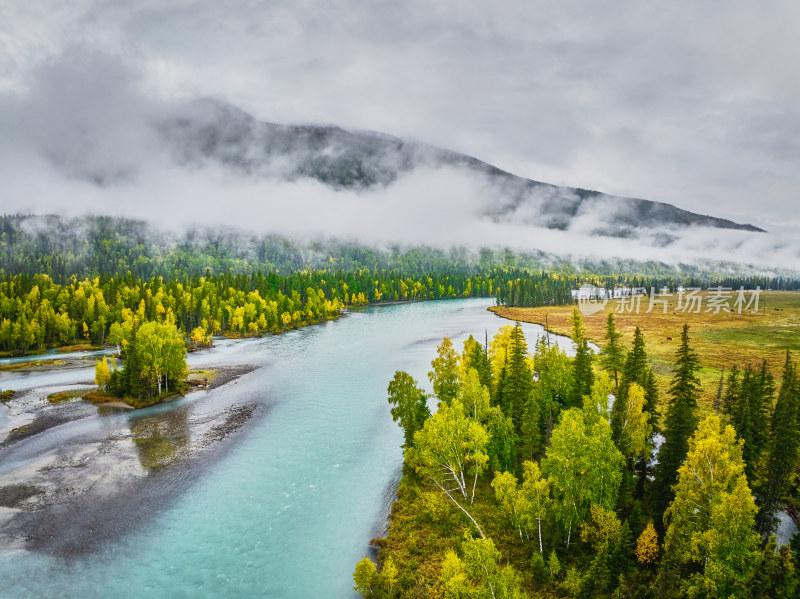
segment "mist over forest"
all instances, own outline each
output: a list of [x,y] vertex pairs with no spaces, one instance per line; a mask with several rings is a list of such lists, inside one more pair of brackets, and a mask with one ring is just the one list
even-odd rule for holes
[[800,249],[792,237],[751,224],[717,217],[710,206],[693,212],[662,202],[621,197],[587,189],[554,185],[516,175],[475,157],[384,132],[340,128],[334,124],[281,124],[260,120],[231,103],[211,98],[164,98],[144,93],[140,73],[115,56],[78,47],[36,68],[24,92],[0,94],[0,158],[5,213],[117,216],[150,222],[156,229],[173,231],[241,229],[254,236],[278,235],[295,239],[341,239],[372,247],[392,245],[449,248],[508,248],[521,253],[541,253],[570,260],[642,260],[674,264],[731,263],[767,269],[794,268]]
[[711,279],[729,276],[757,276],[797,278],[797,270],[744,265],[729,261],[706,261],[673,264],[668,262],[613,258],[609,259],[559,255],[536,250],[523,252],[512,247],[467,245],[444,248],[431,245],[394,244],[366,244],[353,238],[307,237],[257,233],[229,226],[164,229],[142,220],[95,216],[71,217],[60,215],[0,215],[0,273],[47,273],[59,280],[66,280],[71,276],[88,277],[129,273],[144,279],[156,276],[175,278],[225,273],[244,274],[256,271],[288,273],[306,270],[353,271],[360,269],[414,273],[485,272],[497,268],[544,270],[573,274],[588,273],[611,276],[625,273],[631,276]]

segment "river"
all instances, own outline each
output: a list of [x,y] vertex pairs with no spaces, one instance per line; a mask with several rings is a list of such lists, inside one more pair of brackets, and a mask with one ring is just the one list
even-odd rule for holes
[[[206,467],[193,466],[189,474],[164,469],[155,489],[133,505],[120,500],[121,509],[137,511],[134,526],[105,538],[90,550],[66,555],[22,547],[0,549],[0,597],[172,597],[278,597],[283,598],[352,597],[352,572],[357,561],[369,553],[369,539],[383,534],[388,510],[402,465],[402,432],[392,420],[386,400],[386,386],[396,370],[407,370],[429,389],[426,375],[437,344],[447,335],[459,348],[470,333],[482,341],[486,329],[490,337],[505,323],[486,310],[492,300],[453,300],[368,308],[331,322],[261,339],[220,342],[216,348],[190,355],[191,368],[248,364],[256,369],[213,391],[192,393],[177,401],[140,411],[90,416],[47,431],[55,439],[77,439],[89,429],[118,426],[135,427],[140,418],[163,416],[190,406],[258,405],[257,415],[236,433],[228,449],[209,456]],[[2,374],[2,389],[22,385],[27,389],[70,384],[92,379],[92,369]],[[31,438],[0,455],[0,485],[13,478],[15,471],[23,468],[31,453],[54,451]],[[524,324],[524,329],[531,349],[542,327]],[[81,520],[65,509],[59,518]],[[84,428],[68,437],[68,428],[80,425]],[[52,430],[64,429],[59,438]]]

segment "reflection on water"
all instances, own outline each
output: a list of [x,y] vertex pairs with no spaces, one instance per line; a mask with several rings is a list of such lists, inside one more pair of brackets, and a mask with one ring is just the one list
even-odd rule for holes
[[177,409],[172,411],[164,412],[148,416],[131,419],[130,428],[141,464],[148,471],[156,471],[174,462],[180,455],[181,450],[186,449],[190,439],[187,410]]

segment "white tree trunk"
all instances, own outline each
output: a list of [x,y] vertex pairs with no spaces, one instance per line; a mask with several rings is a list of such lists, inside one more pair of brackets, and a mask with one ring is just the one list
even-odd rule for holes
[[542,535],[541,528],[541,518],[537,518],[538,522],[538,531],[539,545],[540,553],[543,553]]
[[449,491],[435,480],[432,479],[433,481],[447,496],[461,511],[463,511],[476,527],[479,533],[484,540],[486,537],[481,528],[473,516],[453,497]]

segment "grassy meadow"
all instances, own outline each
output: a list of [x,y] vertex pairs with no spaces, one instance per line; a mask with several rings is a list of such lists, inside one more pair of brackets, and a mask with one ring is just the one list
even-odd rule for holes
[[[647,313],[650,302],[649,297],[642,297],[639,312],[616,312],[620,300],[610,299],[604,310],[583,317],[590,340],[599,345],[603,345],[608,311],[614,311],[617,327],[623,335],[623,342],[628,348],[632,343],[634,330],[638,325],[644,333],[647,351],[660,385],[662,402],[666,394],[683,324],[689,324],[692,347],[696,350],[702,367],[699,376],[704,390],[700,403],[701,415],[710,410],[718,389],[722,368],[728,369],[735,364],[741,368],[750,363],[759,367],[764,358],[776,379],[780,377],[786,350],[800,356],[800,292],[762,292],[759,299],[759,309],[757,313],[742,310],[742,314],[732,311],[707,312],[707,293],[703,292],[704,301],[700,313],[688,313],[677,310],[677,296],[669,297],[666,314],[662,304],[656,304],[651,312]],[[548,323],[551,331],[564,335],[571,335],[569,320],[573,305],[527,308],[491,307],[491,312],[508,319],[541,324]]]

